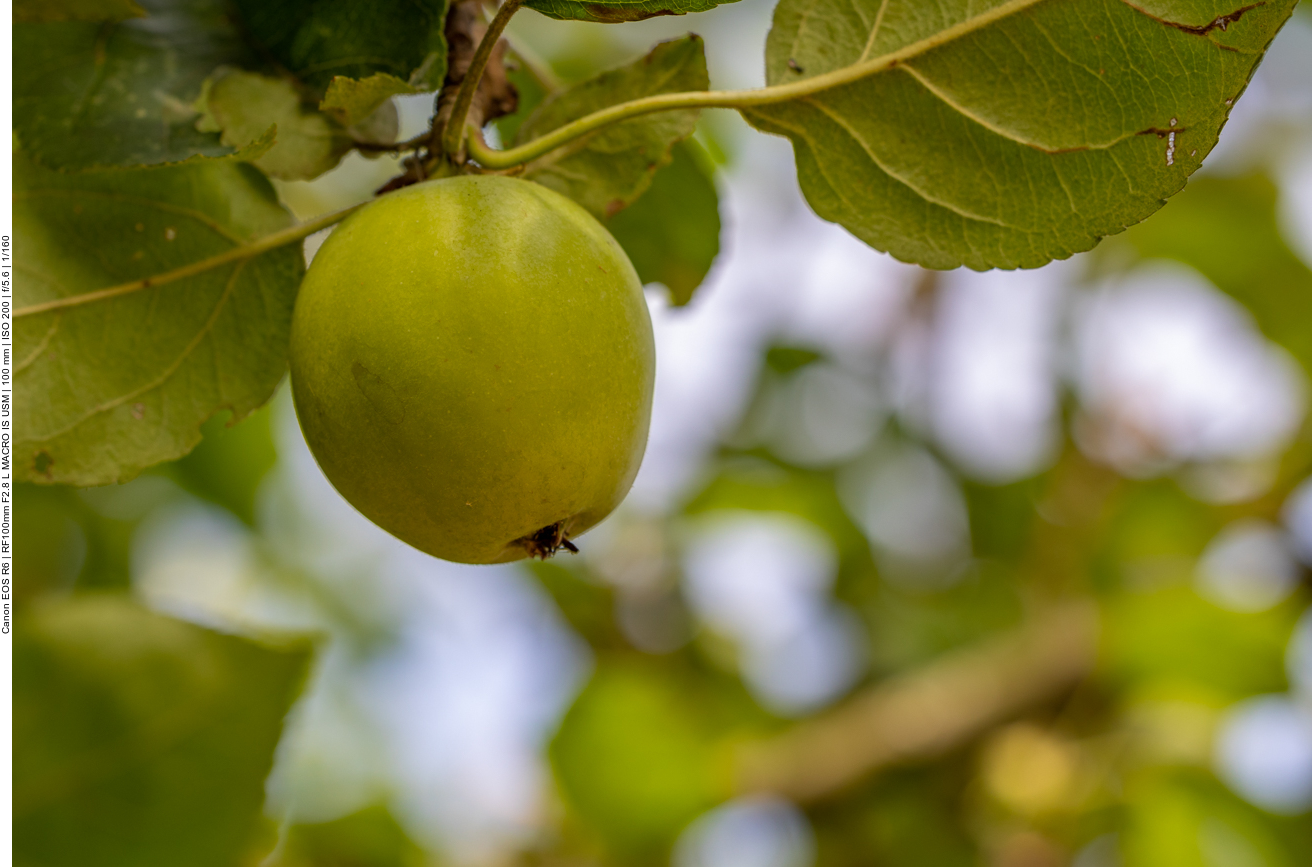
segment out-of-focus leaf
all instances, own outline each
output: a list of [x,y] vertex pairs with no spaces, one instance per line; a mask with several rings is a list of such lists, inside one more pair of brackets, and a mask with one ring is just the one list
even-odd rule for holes
[[[599,218],[610,217],[633,202],[650,184],[655,172],[670,161],[672,146],[693,133],[699,113],[695,110],[679,110],[648,115],[597,130],[527,164],[524,176],[574,199]],[[664,92],[706,90],[709,82],[701,37],[693,36],[658,44],[648,55],[629,65],[605,73],[548,97],[517,130],[516,144],[526,143],[581,117],[614,104]]]
[[540,584],[549,593],[569,625],[584,636],[592,647],[623,647],[625,643],[614,621],[615,595],[610,587],[588,582],[569,569],[554,562],[534,561],[527,565]]
[[74,491],[70,488],[19,484],[14,489],[14,533],[22,541],[13,552],[13,569],[23,578],[12,587],[24,608],[35,596],[70,591],[81,572],[87,555],[86,533],[72,515]]
[[970,533],[977,556],[1009,561],[1015,561],[1024,556],[1036,516],[1035,507],[1039,492],[1034,481],[1029,481],[997,486],[964,480],[962,486],[967,505],[970,522]]
[[196,127],[204,132],[220,132],[223,145],[235,148],[245,147],[258,140],[274,126],[275,138],[272,147],[251,162],[265,173],[284,180],[309,180],[335,167],[353,143],[346,130],[328,116],[305,105],[295,85],[288,80],[234,69],[221,69],[206,82],[199,106],[203,114]]
[[765,356],[765,364],[771,370],[781,375],[790,374],[823,358],[822,354],[814,350],[803,347],[778,345],[769,347]]
[[188,4],[159,0],[140,0],[149,16],[113,23],[16,24],[14,28],[13,49],[15,131],[24,150],[47,167],[75,169],[174,162],[198,155],[217,156],[232,152],[215,134],[196,131],[194,103],[207,76],[219,65],[251,66],[259,62],[229,22],[225,0],[197,0]]
[[672,305],[686,305],[705,277],[719,251],[720,220],[717,195],[708,159],[690,138],[674,146],[672,162],[656,172],[649,187],[638,200],[609,219],[606,226],[627,253],[643,283],[661,282],[669,289]]
[[129,283],[213,256],[287,226],[290,220],[265,178],[249,166],[229,159],[116,172],[68,174],[46,171],[16,155],[14,216],[16,239],[26,250],[15,279],[15,400],[25,407],[25,422],[15,442],[15,471],[19,479],[89,485],[126,480],[148,465],[182,456],[200,440],[200,425],[222,408],[239,420],[268,399],[285,370],[292,303],[304,269],[303,254],[295,244],[167,284],[75,306],[23,316],[24,307]]
[[276,462],[277,456],[271,425],[271,409],[267,404],[238,424],[228,425],[229,415],[223,412],[210,419],[201,427],[202,439],[199,445],[184,457],[164,468],[170,477],[191,493],[226,508],[248,525],[254,526],[256,498],[260,484]]
[[1260,812],[1240,801],[1214,781],[1194,772],[1148,773],[1131,782],[1126,797],[1126,812],[1119,848],[1125,867],[1217,867],[1222,864],[1290,867],[1303,862],[1292,859],[1288,850]]
[[1024,608],[1014,572],[985,560],[973,566],[950,585],[935,592],[895,587],[881,584],[863,588],[866,593],[846,592],[865,617],[869,627],[871,665],[876,671],[895,672],[928,662],[943,653],[980,641],[1002,630],[1015,627],[1023,621]]
[[79,21],[119,21],[131,18],[145,17],[146,13],[134,0],[17,0],[13,5],[13,18],[16,23],[41,23]]
[[227,867],[242,860],[260,822],[265,782],[285,716],[302,682],[308,659],[305,649],[275,649],[164,617],[119,596],[87,595],[30,609],[14,632],[14,737],[22,746],[14,760],[14,851],[17,864],[142,867],[187,865]]
[[864,537],[845,510],[835,490],[832,478],[826,474],[787,470],[762,461],[744,459],[729,464],[685,508],[686,515],[699,515],[722,509],[740,509],[794,514],[813,523],[831,538],[842,559],[868,554],[868,545]]
[[1308,372],[1312,372],[1312,269],[1292,252],[1282,237],[1277,217],[1278,188],[1262,173],[1238,177],[1203,177],[1194,181],[1155,218],[1129,231],[1116,247],[1128,246],[1143,258],[1171,258],[1193,267],[1223,291],[1247,306],[1263,333],[1289,350]]
[[364,4],[356,0],[234,0],[246,33],[258,45],[271,54],[281,66],[321,94],[336,75],[361,80],[381,71],[423,90],[437,90],[446,74],[445,0],[373,0]]
[[14,548],[14,569],[21,577],[13,589],[25,607],[33,596],[59,595],[72,589],[127,589],[131,582],[132,536],[141,519],[179,494],[175,486],[161,478],[147,475],[122,486],[103,487],[80,491],[66,486],[15,485],[15,530],[22,543]]
[[717,762],[713,728],[705,718],[693,692],[670,669],[639,658],[614,657],[603,661],[567,715],[549,749],[558,782],[570,805],[618,851],[650,854],[668,844],[683,825],[726,794],[729,780],[719,778],[729,770]]
[[410,839],[385,807],[373,806],[337,820],[323,823],[295,825],[289,830],[279,863],[280,867],[426,867],[432,863],[421,849]]
[[911,0],[786,0],[777,7],[766,50],[767,82],[786,86],[859,63],[870,63],[867,75],[849,84],[788,101],[743,110],[756,128],[792,139],[803,194],[821,217],[839,223],[874,248],[932,268],[1036,267],[1093,247],[1099,239],[1143,220],[1180,188],[1214,146],[1234,101],[1242,94],[1266,47],[1293,10],[1295,0],[1255,3],[1196,0],[1030,2],[1021,0],[942,4]]
[[1189,581],[1195,561],[1224,522],[1222,516],[1206,505],[1185,495],[1176,484],[1167,479],[1135,485],[1122,495],[1099,542],[1101,549],[1095,555],[1099,570],[1105,572],[1102,583],[1105,589],[1117,592],[1127,589],[1141,589]]
[[810,811],[817,840],[817,864],[827,867],[867,867],[874,864],[911,865],[918,867],[972,867],[980,863],[980,854],[954,808],[962,770],[949,764],[928,769],[896,770],[881,777],[868,789]]
[[515,112],[498,118],[493,123],[502,142],[514,142],[521,124],[537,109],[548,93],[539,81],[527,67],[527,63],[514,55],[513,49],[506,62],[507,79],[519,95]]
[[1224,610],[1200,598],[1189,587],[1170,587],[1154,592],[1127,592],[1104,605],[1104,665],[1106,674],[1117,685],[1176,684],[1200,687],[1219,699],[1235,700],[1257,694],[1284,691],[1287,686],[1284,662],[1286,646],[1305,600],[1295,598],[1265,612],[1243,613]]
[[420,92],[416,87],[389,74],[379,72],[359,81],[345,76],[335,76],[331,81],[319,108],[331,115],[344,126],[351,127],[363,123],[390,99],[394,96]]
[[549,17],[560,19],[570,19],[606,23],[624,23],[658,16],[677,15],[707,11],[732,0],[529,0],[528,6]]

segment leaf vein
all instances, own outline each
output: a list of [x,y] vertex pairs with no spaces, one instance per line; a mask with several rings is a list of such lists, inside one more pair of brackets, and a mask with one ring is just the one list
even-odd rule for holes
[[972,214],[949,202],[940,200],[930,195],[894,172],[886,166],[882,162],[861,136],[838,115],[828,109],[818,101],[808,99],[803,101],[813,106],[846,132],[858,145],[876,167],[886,175],[904,186],[928,203],[941,207],[969,220],[996,225],[1029,234],[1029,230],[993,218]]
[[177,357],[164,370],[157,378],[139,387],[116,398],[111,399],[93,408],[63,428],[47,434],[41,438],[40,442],[47,442],[65,434],[94,417],[117,408],[125,403],[160,387],[176,374],[183,364],[210,333],[232,294],[238,279],[249,259],[238,262],[223,291],[206,321],[197,333]]
[[246,240],[235,235],[217,221],[200,211],[150,199],[122,195],[113,193],[81,189],[75,190],[49,189],[31,189],[13,193],[15,199],[29,199],[45,197],[55,197],[74,198],[93,197],[151,208],[161,211],[187,217],[209,228],[219,235],[235,244],[241,244]]

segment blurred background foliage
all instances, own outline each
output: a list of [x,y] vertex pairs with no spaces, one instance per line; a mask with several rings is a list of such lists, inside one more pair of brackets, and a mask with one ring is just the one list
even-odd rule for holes
[[[1312,863],[1312,427],[1305,412],[1312,350],[1312,21],[1305,2],[1272,50],[1205,169],[1158,215],[1078,258],[1030,273],[929,273],[891,261],[811,215],[799,197],[787,143],[753,134],[731,113],[709,113],[648,196],[610,221],[648,282],[660,353],[655,421],[644,470],[624,509],[580,541],[581,555],[510,567],[460,568],[429,559],[384,536],[334,495],[301,442],[287,394],[234,427],[218,417],[190,456],[112,488],[21,487],[16,494],[15,863],[360,867],[515,865],[1158,867],[1290,867]],[[655,41],[694,29],[706,36],[712,79],[722,88],[757,85],[769,4],[737,3],[700,16],[616,28],[519,15],[511,27],[525,105],[542,97],[527,64],[570,82],[638,56]],[[317,181],[277,183],[300,219],[359,201],[398,171],[395,161],[352,156]],[[1095,635],[1042,625],[1093,599]],[[402,136],[423,128],[429,96],[401,98]],[[523,113],[498,122],[508,139]]]

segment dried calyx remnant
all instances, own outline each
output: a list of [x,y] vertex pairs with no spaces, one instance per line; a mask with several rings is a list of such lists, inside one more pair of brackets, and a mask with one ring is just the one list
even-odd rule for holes
[[559,549],[563,548],[573,553],[578,553],[578,549],[566,536],[563,521],[546,526],[531,534],[517,540],[518,544],[525,548],[530,557],[545,560],[554,555]]

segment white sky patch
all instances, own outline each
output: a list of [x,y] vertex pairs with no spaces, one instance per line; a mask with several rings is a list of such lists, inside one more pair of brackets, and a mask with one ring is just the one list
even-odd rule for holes
[[1276,451],[1289,441],[1304,413],[1304,381],[1300,370],[1284,351],[1267,341],[1254,327],[1246,311],[1191,270],[1175,264],[1151,263],[1087,299],[1079,313],[1075,378],[1085,414],[1076,431],[1082,447],[1130,475],[1152,475],[1182,462],[1253,458]]
[[1281,528],[1260,519],[1244,519],[1228,525],[1209,543],[1198,564],[1196,571],[1197,586],[1201,595],[1218,605],[1235,611],[1252,612],[1269,609],[1289,596],[1299,581],[1301,569],[1291,550],[1285,533]]
[[1312,707],[1312,607],[1302,616],[1288,646],[1286,664],[1290,683],[1305,705]]
[[696,530],[686,551],[684,572],[688,602],[703,622],[738,645],[744,680],[764,706],[788,716],[813,710],[841,695],[860,673],[863,654],[861,630],[853,615],[829,596],[836,575],[837,561],[831,540],[809,522],[789,514],[727,511],[708,516],[704,525]]
[[674,867],[810,867],[815,861],[815,841],[810,825],[804,814],[790,803],[776,798],[754,797],[734,800],[701,816],[684,831],[677,842],[672,860]]
[[911,444],[895,444],[882,447],[867,459],[845,469],[839,480],[839,492],[850,515],[870,540],[888,579],[910,585],[940,586],[956,578],[970,554],[970,529],[964,498],[954,477],[927,451]]
[[1259,697],[1242,702],[1229,710],[1222,722],[1216,744],[1216,761],[1219,774],[1236,792],[1254,804],[1276,813],[1298,814],[1312,807],[1312,716],[1309,711],[1282,695]]
[[1040,270],[978,273],[962,269],[945,275],[938,297],[930,362],[933,368],[928,408],[935,436],[965,471],[990,481],[1004,482],[1027,476],[1045,467],[1053,458],[1060,439],[1057,411],[1057,362],[1055,357],[1065,296],[1062,286],[1072,267],[1064,262]]

